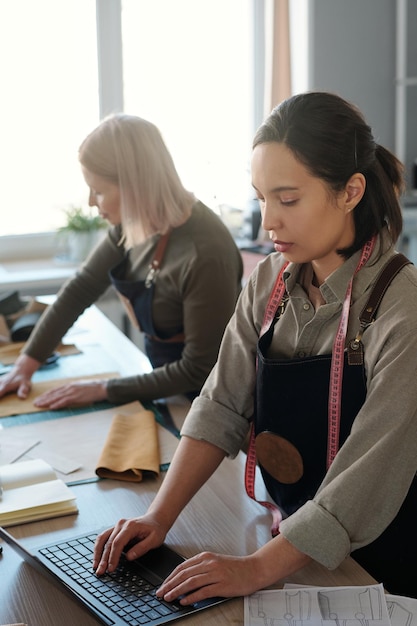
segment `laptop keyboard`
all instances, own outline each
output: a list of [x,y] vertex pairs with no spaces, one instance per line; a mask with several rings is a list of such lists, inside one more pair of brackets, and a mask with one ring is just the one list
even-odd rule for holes
[[123,556],[116,571],[97,577],[92,569],[92,558],[96,535],[94,534],[57,544],[52,547],[41,549],[40,553],[110,609],[131,626],[138,626],[144,624],[150,624],[155,620],[173,613],[177,613],[180,609],[179,605],[167,603],[155,596],[156,586],[132,570],[131,563],[127,562]]

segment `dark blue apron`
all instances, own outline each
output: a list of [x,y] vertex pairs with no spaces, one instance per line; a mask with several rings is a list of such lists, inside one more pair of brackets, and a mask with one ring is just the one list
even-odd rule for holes
[[[308,500],[313,498],[327,471],[328,407],[331,355],[309,357],[304,359],[283,360],[267,358],[267,352],[272,340],[273,330],[272,326],[259,340],[254,425],[258,463],[267,489],[272,498],[287,515],[292,514]],[[417,535],[416,531],[417,507],[417,480],[414,479],[407,496],[394,520],[374,542],[352,553],[352,557],[357,561],[377,580],[383,582],[388,592],[417,597],[417,578],[414,573],[417,563]],[[341,408],[339,447],[343,445],[350,432],[352,424],[366,397],[365,371],[363,364],[349,365],[345,352]]]
[[[256,451],[262,475],[269,494],[288,516],[314,496],[326,473],[328,418],[328,407],[331,355],[314,356],[301,359],[285,360],[271,359],[266,356],[273,336],[273,324],[258,342],[258,358],[255,419]],[[363,365],[348,365],[345,355],[342,392],[339,447],[343,444],[349,434],[353,422],[366,397],[365,371]]]
[[[153,323],[152,306],[155,288],[156,271],[144,280],[131,281],[125,279],[127,267],[129,262],[129,253],[127,253],[122,261],[110,270],[109,275],[111,282],[119,294],[126,307],[129,317],[138,324],[140,329],[144,334],[146,354],[154,368],[176,361],[181,358],[184,347],[184,336],[181,328],[173,335],[166,335],[157,331]],[[162,259],[158,258],[158,269]]]

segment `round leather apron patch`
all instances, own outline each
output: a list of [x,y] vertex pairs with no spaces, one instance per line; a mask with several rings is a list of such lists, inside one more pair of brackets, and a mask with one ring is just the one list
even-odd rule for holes
[[303,463],[301,455],[295,446],[286,439],[275,433],[267,431],[263,431],[256,436],[256,453],[258,461],[271,476],[280,482],[286,484],[292,484],[298,481],[303,475]]

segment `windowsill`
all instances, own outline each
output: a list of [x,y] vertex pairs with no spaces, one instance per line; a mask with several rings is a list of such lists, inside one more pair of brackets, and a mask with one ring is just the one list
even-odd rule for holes
[[58,236],[56,231],[50,232],[3,236],[0,238],[1,243],[0,252],[0,264],[13,261],[31,261],[38,259],[52,258],[59,254],[63,243],[62,239]]
[[18,290],[23,295],[28,295],[49,294],[56,293],[64,282],[76,272],[77,265],[70,263],[66,263],[54,258],[35,258],[22,261],[7,261],[0,264],[0,291]]
[[18,290],[22,295],[52,294],[57,292],[66,279],[73,275],[78,265],[66,261],[62,256],[62,239],[58,238],[56,231],[46,233],[26,234],[1,237],[0,268],[0,291]]

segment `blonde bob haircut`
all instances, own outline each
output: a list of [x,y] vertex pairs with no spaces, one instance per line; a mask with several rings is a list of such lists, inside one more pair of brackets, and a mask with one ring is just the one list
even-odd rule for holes
[[139,117],[125,114],[115,114],[105,119],[88,135],[79,148],[79,162],[90,172],[118,185],[120,193],[120,201],[121,221],[124,245],[128,249],[140,243],[149,237],[158,233],[163,234],[185,222],[190,215],[192,206],[195,202],[195,196],[183,187],[172,158],[157,127],[150,122]]

